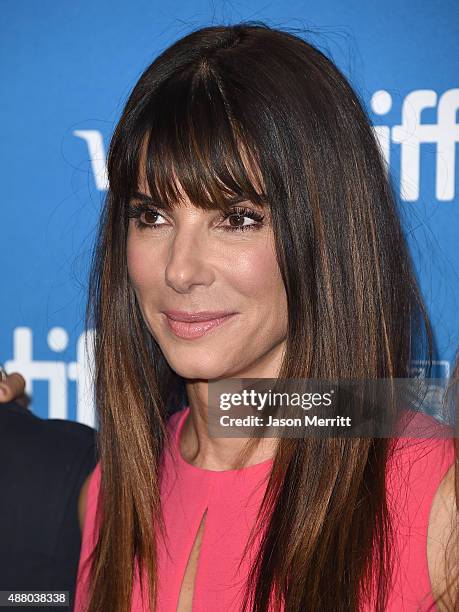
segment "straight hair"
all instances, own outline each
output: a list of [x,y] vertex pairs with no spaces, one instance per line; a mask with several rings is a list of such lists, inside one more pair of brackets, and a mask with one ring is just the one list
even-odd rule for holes
[[[150,609],[155,609],[157,590],[157,538],[164,536],[159,483],[161,459],[168,443],[167,418],[187,401],[184,380],[172,370],[145,323],[128,277],[126,247],[129,220],[125,206],[138,190],[139,166],[143,162],[152,200],[172,209],[179,202],[181,189],[196,207],[224,210],[235,195],[269,207],[278,262],[287,295],[288,321],[285,356],[278,379],[392,379],[409,377],[412,359],[432,360],[431,329],[402,230],[397,203],[381,150],[362,102],[340,70],[322,51],[293,31],[275,29],[261,22],[245,22],[233,25],[209,26],[191,32],[163,51],[142,74],[129,97],[113,135],[108,154],[109,189],[103,207],[91,269],[86,327],[94,330],[95,384],[101,476],[98,510],[99,529],[91,565],[89,612],[128,612],[135,571],[147,576]],[[386,497],[386,468],[392,448],[388,438],[280,439],[256,530],[262,537],[258,556],[247,578],[243,612],[330,610],[337,612],[358,611],[366,601],[377,612],[385,610],[390,580],[392,533]]]

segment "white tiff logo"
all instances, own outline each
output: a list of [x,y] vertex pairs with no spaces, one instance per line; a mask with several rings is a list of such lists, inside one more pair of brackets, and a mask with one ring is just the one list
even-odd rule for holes
[[[33,334],[31,329],[27,327],[16,327],[13,334],[13,359],[5,362],[4,366],[7,372],[20,372],[26,381],[26,392],[33,397],[33,381],[46,381],[48,385],[48,418],[55,419],[68,419],[68,381],[76,381],[76,420],[95,428],[95,418],[93,388],[93,356],[91,352],[92,340],[92,331],[82,333],[79,337],[76,344],[76,360],[68,363],[57,360],[37,360],[33,358]],[[69,340],[66,330],[60,327],[55,327],[50,330],[47,336],[47,342],[49,349],[56,353],[66,350]]]
[[[377,125],[373,127],[388,168],[390,164],[390,143],[400,144],[400,198],[405,201],[415,201],[419,200],[421,166],[421,144],[436,144],[435,196],[438,201],[452,201],[455,196],[455,180],[456,144],[459,140],[459,126],[456,122],[456,115],[459,108],[459,87],[445,91],[439,98],[435,90],[416,90],[411,92],[404,98],[401,109],[401,124],[390,127],[385,125]],[[96,186],[98,190],[104,191],[108,189],[108,182],[105,149],[102,134],[97,130],[76,130],[72,133],[86,143]],[[386,114],[392,109],[392,96],[387,90],[379,90],[372,95],[370,103],[371,109],[378,117]],[[431,124],[421,123],[421,114],[423,109],[437,108],[437,122]]]

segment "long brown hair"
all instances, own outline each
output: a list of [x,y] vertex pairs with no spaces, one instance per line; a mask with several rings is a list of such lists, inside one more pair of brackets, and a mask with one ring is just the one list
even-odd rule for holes
[[[265,200],[270,208],[278,260],[288,299],[287,348],[279,379],[352,379],[407,378],[412,359],[431,357],[431,331],[402,231],[396,201],[381,152],[362,102],[341,72],[326,55],[295,32],[278,30],[258,21],[226,26],[213,26],[195,30],[169,47],[146,69],[132,91],[111,141],[108,159],[109,189],[102,213],[92,268],[86,326],[94,329],[95,383],[102,474],[99,510],[101,525],[92,565],[90,611],[128,612],[136,558],[149,577],[150,609],[155,609],[157,541],[163,531],[159,486],[160,462],[167,439],[166,422],[171,409],[186,400],[184,381],[170,367],[144,321],[129,281],[126,259],[127,201],[138,190],[139,158],[146,138],[146,173],[151,197],[174,207],[181,187],[195,205],[207,209],[227,206],[227,196],[235,194],[256,202]],[[263,536],[257,561],[247,579],[246,609],[257,612],[282,603],[289,612],[309,610],[356,611],[370,596],[372,579],[377,587],[373,610],[384,611],[389,573],[391,529],[386,501],[385,476],[390,444],[387,438],[323,439],[280,439],[260,518]],[[251,170],[258,169],[263,195],[244,164],[248,156]]]

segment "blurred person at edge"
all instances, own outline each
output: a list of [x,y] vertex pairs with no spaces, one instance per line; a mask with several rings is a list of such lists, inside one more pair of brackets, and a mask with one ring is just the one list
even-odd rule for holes
[[[7,374],[0,366],[0,515],[0,591],[69,591],[69,606],[73,606],[78,561],[81,543],[82,515],[90,474],[97,462],[94,430],[79,423],[62,420],[40,419],[28,409],[29,398],[25,393],[25,380],[19,373]],[[40,610],[57,610],[54,606],[40,606]]]
[[[449,518],[456,516],[453,481],[454,445],[451,438],[378,437],[235,438],[209,436],[208,423],[218,408],[208,405],[209,382],[228,378],[389,380],[410,378],[412,359],[432,360],[432,333],[399,218],[396,201],[377,140],[361,100],[338,68],[323,52],[299,36],[258,22],[201,28],[173,43],[147,67],[130,95],[111,140],[108,158],[109,187],[101,217],[89,289],[87,326],[94,330],[95,384],[100,460],[89,483],[76,597],[76,612],[189,612],[283,611],[288,612],[424,612],[446,603],[444,547],[452,532]],[[428,422],[432,428],[442,424],[425,414],[415,413],[402,426]],[[167,410],[174,396],[176,411]]]

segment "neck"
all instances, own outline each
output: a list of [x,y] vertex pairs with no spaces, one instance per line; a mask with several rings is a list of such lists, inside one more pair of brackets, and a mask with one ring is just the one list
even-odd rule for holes
[[[233,469],[233,464],[248,442],[248,438],[236,438],[210,437],[208,426],[209,409],[207,401],[208,393],[208,381],[193,381],[193,383],[187,383],[187,393],[189,401],[190,412],[182,428],[180,439],[180,452],[185,461],[199,468],[220,471]],[[257,446],[244,463],[244,468],[274,458],[277,445],[277,439],[260,438]]]

